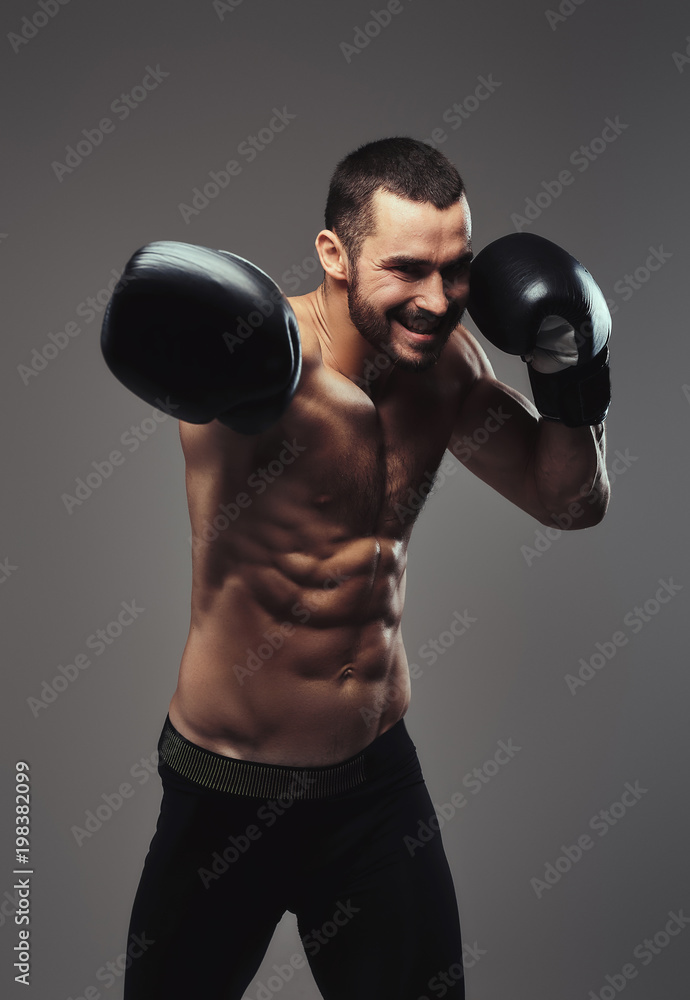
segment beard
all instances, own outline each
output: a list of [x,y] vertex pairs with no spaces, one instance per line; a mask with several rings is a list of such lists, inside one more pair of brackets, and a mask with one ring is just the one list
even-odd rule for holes
[[[393,308],[386,313],[380,313],[362,296],[357,265],[354,266],[352,278],[347,285],[350,318],[357,330],[372,346],[383,349],[399,369],[410,371],[424,371],[437,363],[441,353],[451,334],[460,321],[465,310],[459,303],[452,300],[444,316],[431,319],[416,311],[411,311],[402,306]],[[404,326],[420,332],[431,332],[435,334],[434,340],[427,343],[413,342],[404,345],[406,349],[393,343],[392,320],[396,320]]]

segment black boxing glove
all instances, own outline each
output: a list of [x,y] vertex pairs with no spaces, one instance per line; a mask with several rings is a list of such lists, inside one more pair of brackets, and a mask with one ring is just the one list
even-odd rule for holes
[[101,335],[102,354],[111,372],[134,394],[178,418],[193,423],[207,423],[215,418],[239,433],[254,434],[265,430],[281,417],[294,395],[301,371],[301,350],[298,324],[291,306],[271,278],[253,264],[229,252],[172,241],[159,241],[144,246],[129,259],[105,311]]
[[534,234],[513,233],[492,242],[479,253],[471,265],[468,311],[482,334],[495,346],[508,353],[519,355],[527,362],[534,403],[543,417],[574,427],[596,424],[605,419],[611,399],[608,359],[611,318],[603,293],[584,266],[558,245]]

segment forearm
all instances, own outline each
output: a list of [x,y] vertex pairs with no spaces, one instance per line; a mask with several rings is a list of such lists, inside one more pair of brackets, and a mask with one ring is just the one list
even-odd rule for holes
[[604,420],[611,400],[608,359],[611,319],[606,299],[593,278],[578,260],[557,245],[530,233],[507,235],[484,248],[473,261],[468,311],[481,331],[497,348],[522,357],[527,363],[535,410],[542,415],[529,432],[528,487],[532,497],[529,508],[542,523],[567,528],[583,528],[599,523],[605,515],[610,494],[605,462]]
[[605,462],[605,425],[601,423],[596,425],[570,428],[557,421],[540,419],[533,463],[534,477],[538,495],[547,513],[543,520],[545,524],[556,524],[560,527],[575,529],[593,526],[603,519],[608,505],[610,489]]

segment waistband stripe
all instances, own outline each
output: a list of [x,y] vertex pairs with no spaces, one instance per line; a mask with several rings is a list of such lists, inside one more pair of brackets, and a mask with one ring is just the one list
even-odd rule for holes
[[159,757],[177,773],[212,790],[263,798],[286,796],[296,799],[314,799],[346,791],[356,787],[366,780],[366,755],[363,753],[340,764],[326,767],[294,767],[268,764],[227,757],[192,743],[176,731],[167,717],[158,745]]

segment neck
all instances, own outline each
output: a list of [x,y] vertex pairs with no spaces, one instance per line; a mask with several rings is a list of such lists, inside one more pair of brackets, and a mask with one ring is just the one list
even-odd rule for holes
[[383,348],[374,346],[361,335],[351,320],[347,300],[347,287],[345,282],[324,282],[309,297],[309,306],[315,321],[315,327],[322,349],[324,364],[348,378],[373,398],[381,393],[395,367],[393,360]]

